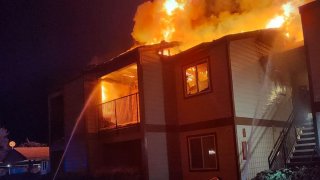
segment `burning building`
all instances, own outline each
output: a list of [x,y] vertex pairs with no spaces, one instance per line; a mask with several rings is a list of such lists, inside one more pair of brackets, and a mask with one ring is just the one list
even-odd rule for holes
[[[141,44],[111,59],[106,60],[85,70],[82,76],[78,77],[67,83],[58,91],[49,96],[51,161],[53,170],[59,166],[59,161],[63,157],[63,170],[67,172],[88,172],[94,175],[109,175],[118,171],[142,179],[209,179],[215,177],[226,179],[246,179],[265,169],[305,164],[304,158],[315,157],[311,163],[317,163],[317,157],[313,153],[318,144],[317,125],[319,118],[319,98],[318,77],[319,63],[317,57],[319,47],[316,43],[320,37],[316,32],[320,26],[318,22],[320,3],[316,1],[303,6],[301,10],[304,34],[294,31],[291,27],[299,27],[290,18],[295,16],[290,6],[296,2],[284,2],[270,11],[270,1],[265,2],[258,8],[265,16],[277,10],[280,14],[270,19],[266,18],[249,27],[245,22],[255,18],[250,2],[235,5],[231,3],[213,4],[208,10],[204,1],[190,1],[201,3],[197,7],[189,5],[184,1],[169,1],[162,5],[161,1],[147,2],[138,8],[133,36]],[[144,19],[154,12],[162,14],[160,19]],[[194,36],[194,32],[201,32],[203,36]],[[298,42],[305,36],[305,45]],[[263,29],[269,27],[284,27],[279,29]],[[163,5],[165,10],[156,10]],[[186,17],[193,20],[186,23]],[[210,34],[213,29],[219,33]],[[244,20],[234,21],[243,16]],[[221,31],[225,26],[228,31]],[[209,38],[215,40],[206,42]]]

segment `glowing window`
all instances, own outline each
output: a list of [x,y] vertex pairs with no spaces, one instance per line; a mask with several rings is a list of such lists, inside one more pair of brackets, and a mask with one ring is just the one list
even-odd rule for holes
[[197,94],[204,92],[206,92],[210,90],[208,63],[209,62],[205,61],[188,67],[186,68],[184,68],[185,88],[185,92],[186,96],[189,96]]
[[217,152],[215,134],[211,134],[209,135],[205,135],[188,137],[189,158],[189,164],[190,170],[196,171],[197,170],[218,170]]

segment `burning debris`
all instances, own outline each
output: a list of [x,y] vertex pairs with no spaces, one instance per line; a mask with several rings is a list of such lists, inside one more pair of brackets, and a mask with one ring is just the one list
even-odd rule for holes
[[134,20],[135,24],[132,34],[133,38],[140,44],[147,45],[159,43],[162,41],[170,42],[175,41],[181,42],[180,50],[185,50],[202,42],[206,42],[214,40],[226,35],[269,28],[280,28],[284,36],[293,42],[297,42],[303,40],[300,18],[298,7],[313,0],[265,0],[261,1],[247,0],[154,0],[145,2],[138,7]]

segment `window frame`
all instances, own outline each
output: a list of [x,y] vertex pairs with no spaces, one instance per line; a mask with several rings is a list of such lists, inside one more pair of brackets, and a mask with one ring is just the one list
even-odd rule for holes
[[[187,140],[188,156],[189,170],[190,172],[207,171],[218,171],[219,169],[218,147],[217,142],[216,133],[210,133],[206,134],[201,134],[197,135],[187,136]],[[209,137],[211,137],[212,135],[214,142],[214,147],[216,159],[215,164],[215,168],[205,168],[204,165],[203,145],[203,143],[202,138]],[[193,168],[192,165],[191,150],[190,141],[193,139],[200,139],[201,141],[202,160],[203,166],[202,168]]]
[[[184,97],[187,98],[196,96],[204,94],[209,93],[212,91],[211,84],[211,68],[210,64],[209,57],[204,57],[206,58],[202,58],[202,59],[184,66],[182,68],[182,73],[183,85]],[[199,93],[198,75],[198,71],[197,66],[205,63],[207,64],[208,78],[208,89],[200,92]],[[195,67],[196,69],[196,78],[197,88],[197,92],[193,94],[188,94],[187,91],[186,73],[186,70],[191,67]]]

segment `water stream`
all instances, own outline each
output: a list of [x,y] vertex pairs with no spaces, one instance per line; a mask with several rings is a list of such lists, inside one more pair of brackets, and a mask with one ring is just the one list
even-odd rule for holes
[[259,124],[261,120],[273,120],[274,117],[278,109],[282,107],[284,103],[287,103],[287,101],[291,101],[290,96],[289,90],[290,90],[288,79],[284,82],[277,81],[279,73],[285,74],[285,72],[280,72],[280,70],[275,68],[272,62],[272,52],[270,52],[268,58],[265,68],[265,71],[263,75],[262,80],[261,88],[259,91],[259,96],[254,113],[253,120],[251,126],[251,130],[248,139],[247,143],[248,147],[247,160],[246,160],[242,169],[241,178],[244,180],[252,178],[250,173],[252,166],[255,166],[253,162],[253,155],[256,149],[260,142],[260,138],[262,139],[266,132],[268,127],[260,128]]
[[251,126],[251,131],[248,140],[248,152],[247,159],[245,163],[244,168],[242,175],[242,179],[244,180],[248,179],[249,171],[252,155],[252,150],[253,140],[256,130],[257,130],[256,125],[257,125],[260,118],[261,118],[261,114],[266,105],[265,103],[264,105],[266,93],[267,95],[268,93],[268,88],[270,84],[268,76],[271,70],[271,66],[270,59],[268,58],[264,75],[261,88],[259,94],[259,99],[257,103],[256,108],[254,112],[254,115],[253,120]]

